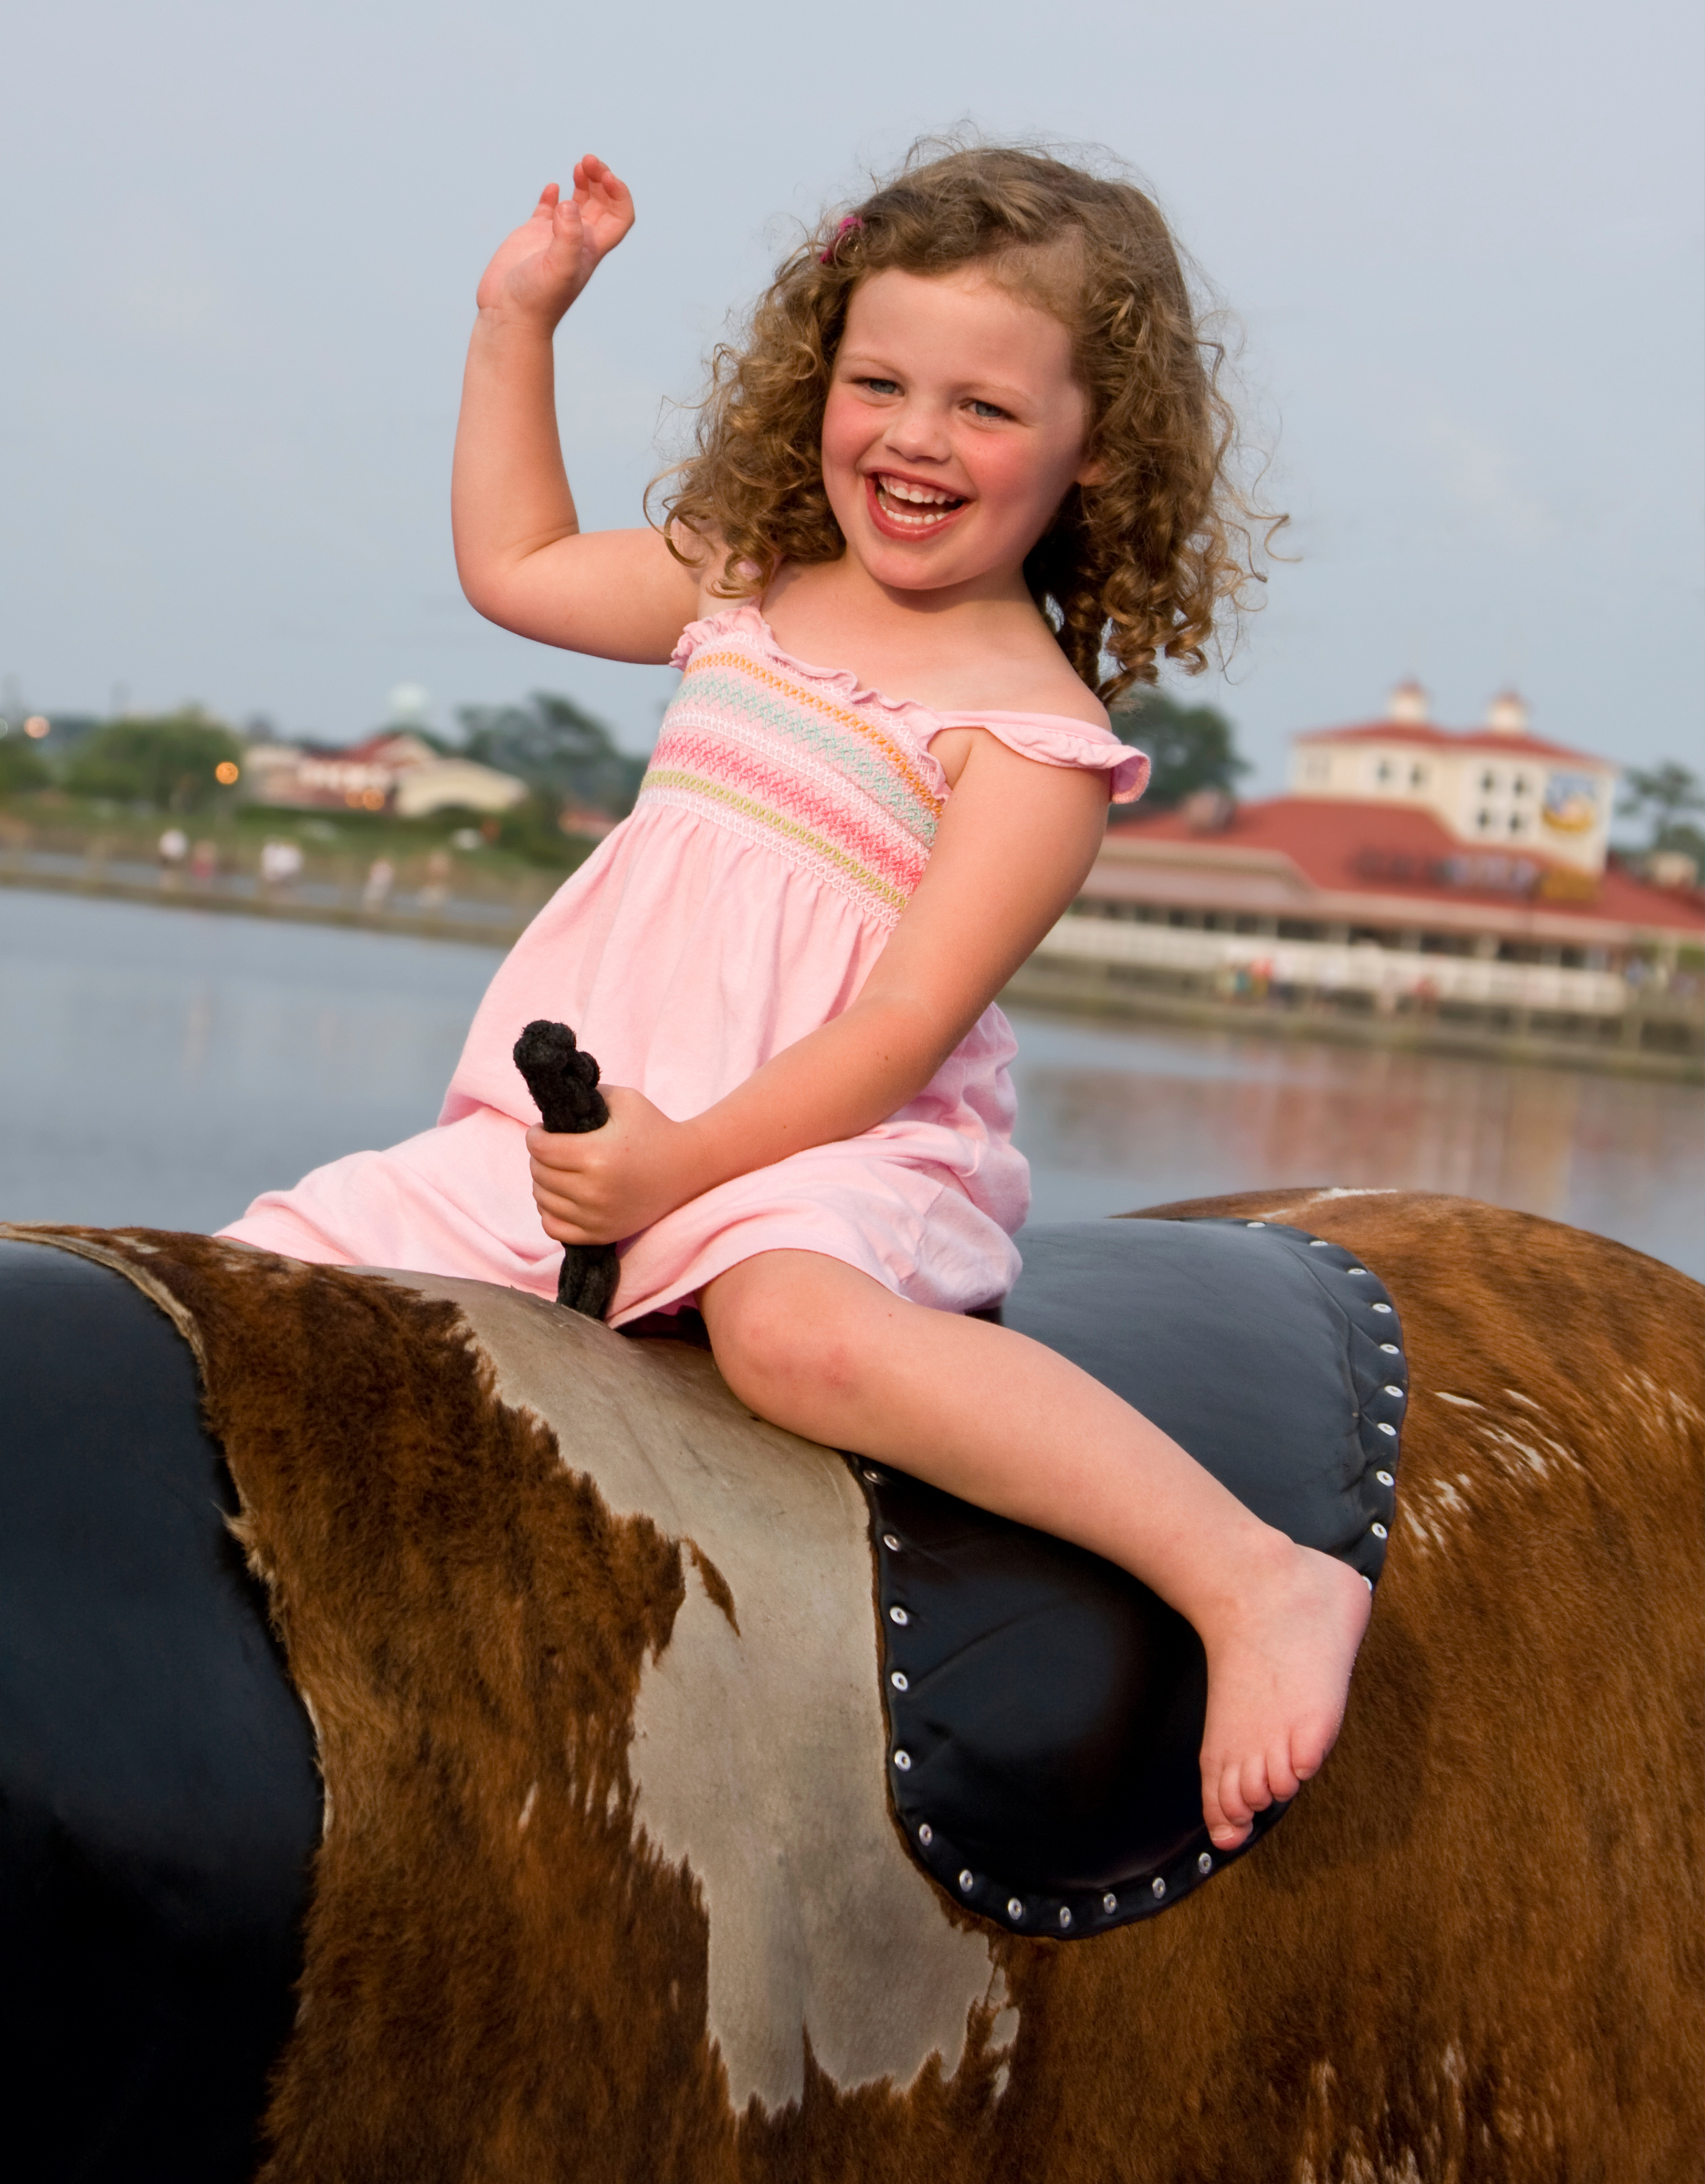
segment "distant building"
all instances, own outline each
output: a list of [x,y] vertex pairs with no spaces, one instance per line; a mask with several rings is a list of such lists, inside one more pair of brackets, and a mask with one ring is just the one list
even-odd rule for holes
[[462,809],[490,814],[502,813],[526,800],[529,788],[520,779],[454,755],[442,755],[414,734],[390,731],[342,750],[320,751],[293,745],[259,744],[249,747],[245,767],[259,802],[290,808],[388,811],[401,817],[420,817],[441,810]]
[[1480,1019],[1503,1027],[1609,1035],[1617,1018],[1701,1016],[1699,951],[1705,949],[1705,897],[1689,886],[1660,887],[1618,867],[1607,854],[1617,766],[1532,735],[1519,699],[1501,696],[1480,728],[1451,732],[1429,722],[1424,693],[1403,684],[1382,721],[1296,736],[1288,794],[1240,805],[1225,792],[1202,791],[1176,811],[1135,816],[1112,827],[1078,902],[1037,950],[1036,972],[1082,983],[1092,973],[1112,983],[1390,1014],[1418,1011]]
[[1605,868],[1617,766],[1532,736],[1525,704],[1513,692],[1494,700],[1482,729],[1453,733],[1429,723],[1425,694],[1412,682],[1395,689],[1386,720],[1372,724],[1304,733],[1295,738],[1290,783],[1294,797],[1429,813],[1457,843],[1474,850],[1514,852],[1521,861],[1540,861],[1532,883],[1548,899],[1591,899],[1592,890],[1573,884],[1579,875],[1596,878]]

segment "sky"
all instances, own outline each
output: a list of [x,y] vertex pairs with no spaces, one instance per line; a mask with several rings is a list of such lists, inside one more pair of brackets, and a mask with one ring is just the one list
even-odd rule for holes
[[630,524],[716,339],[821,204],[852,197],[919,134],[968,123],[987,136],[1105,146],[1145,176],[1232,318],[1251,430],[1273,456],[1268,488],[1294,517],[1266,597],[1224,669],[1185,688],[1230,713],[1261,790],[1278,787],[1292,733],[1377,717],[1395,681],[1418,676],[1446,726],[1472,726],[1507,685],[1527,696],[1537,733],[1636,766],[1673,756],[1705,772],[1704,121],[1698,96],[1705,20],[1690,0],[1440,0],[1424,11],[1337,0],[867,2],[857,11],[754,1],[733,12],[664,0],[601,11],[415,0],[59,2],[7,13],[0,60],[0,711],[161,710],[194,699],[229,719],[344,742],[383,722],[399,685],[425,689],[429,722],[449,729],[457,706],[561,690],[605,716],[627,748],[648,747],[673,677],[553,652],[484,625],[457,589],[447,519],[449,450],[474,287],[488,254],[582,150],[597,150],[634,188],[640,220],[559,334],[560,415],[584,522]]

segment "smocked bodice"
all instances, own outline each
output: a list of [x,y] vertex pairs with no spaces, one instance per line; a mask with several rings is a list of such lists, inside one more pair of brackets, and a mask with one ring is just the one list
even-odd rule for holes
[[922,877],[949,790],[929,739],[947,725],[984,725],[1017,749],[1059,762],[1097,766],[1115,774],[1114,794],[1136,794],[1148,765],[1103,730],[1063,716],[997,713],[948,715],[861,687],[850,671],[816,670],[783,652],[756,606],[745,601],[688,627],[673,657],[683,679],[666,715],[637,806],[674,806],[772,850],[792,865],[850,899],[866,916],[891,928]]

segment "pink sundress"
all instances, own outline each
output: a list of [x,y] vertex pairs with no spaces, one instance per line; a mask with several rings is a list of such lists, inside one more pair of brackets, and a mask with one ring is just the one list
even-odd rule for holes
[[[683,671],[633,811],[540,911],[496,973],[477,1011],[436,1127],[385,1151],[356,1152],[312,1172],[291,1190],[265,1193],[222,1234],[299,1260],[464,1275],[554,1296],[560,1248],[543,1234],[532,1197],[523,1131],[538,1118],[510,1053],[521,1027],[537,1017],[568,1022],[611,1084],[633,1086],[677,1120],[704,1112],[776,1054],[838,1016],[855,998],[922,872],[949,788],[929,744],[947,727],[979,727],[1039,762],[1105,771],[1116,801],[1140,794],[1149,762],[1102,728],[1061,716],[1004,712],[942,713],[860,687],[851,673],[812,668],[782,652],[756,605],[743,602],[685,629],[673,661]],[[913,1301],[955,1311],[985,1305],[1009,1290],[1020,1264],[1011,1238],[1028,1209],[1028,1167],[1011,1140],[1016,1106],[1006,1068],[1016,1045],[1001,1011],[992,1006],[915,1100],[859,1137],[811,1148],[716,1187],[624,1242],[612,1324],[681,1306],[732,1265],[769,1249],[807,1250],[844,1260]]]

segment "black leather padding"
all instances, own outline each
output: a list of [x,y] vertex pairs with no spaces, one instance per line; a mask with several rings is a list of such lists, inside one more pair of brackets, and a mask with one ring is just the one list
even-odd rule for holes
[[266,2075],[291,2027],[310,1860],[320,1834],[321,1797],[310,1728],[267,1624],[265,1602],[226,1526],[236,1499],[221,1455],[202,1428],[194,1357],[172,1322],[120,1273],[47,1245],[0,1240],[0,2075],[12,2173],[36,2184],[237,2184],[254,2175]]
[[[961,1902],[1017,1930],[1074,1939],[1167,1909],[1261,1839],[1285,1808],[1270,1808],[1240,1852],[1216,1851],[1202,1823],[1198,1757],[1206,1704],[1206,1659],[1192,1628],[1134,1578],[1094,1556],[855,1457],[872,1516],[894,1806],[916,1856]],[[1000,1314],[1004,1322],[1070,1357],[1164,1429],[1266,1521],[1378,1580],[1390,1521],[1407,1379],[1397,1313],[1379,1277],[1343,1248],[1274,1223],[1138,1219],[1036,1227],[1020,1235],[1025,1271]]]

